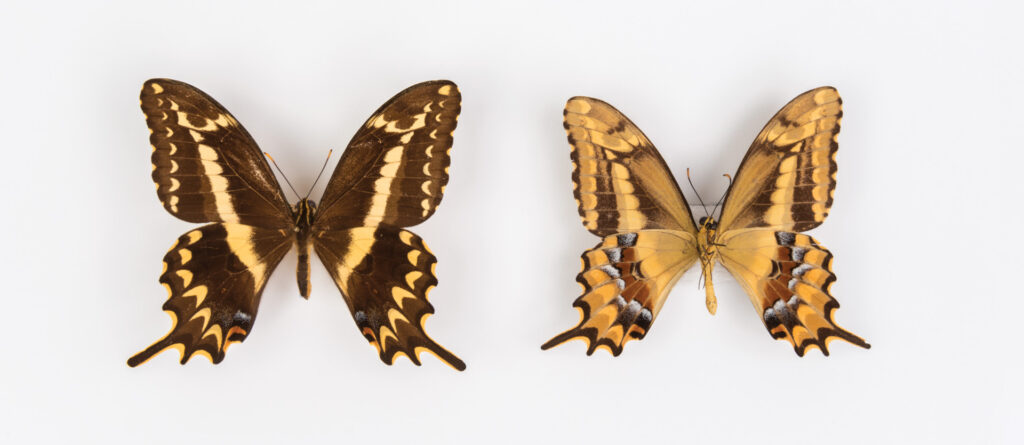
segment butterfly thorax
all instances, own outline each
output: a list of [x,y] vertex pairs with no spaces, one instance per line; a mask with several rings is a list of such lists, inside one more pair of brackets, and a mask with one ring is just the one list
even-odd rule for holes
[[718,229],[718,224],[712,216],[701,217],[699,224],[700,225],[697,237],[697,245],[704,277],[706,296],[706,305],[708,310],[712,315],[716,313],[717,309],[717,300],[714,293],[712,277],[712,271],[717,260],[719,243],[717,243]]
[[316,202],[305,198],[295,204],[293,211],[293,216],[295,236],[295,243],[298,250],[297,280],[301,295],[308,299],[310,292],[310,276],[309,253],[311,228],[316,216]]
[[714,217],[700,217],[697,241],[698,246],[698,250],[701,256],[705,258],[712,259],[717,255],[717,248],[719,244],[717,243],[718,229],[718,224]]

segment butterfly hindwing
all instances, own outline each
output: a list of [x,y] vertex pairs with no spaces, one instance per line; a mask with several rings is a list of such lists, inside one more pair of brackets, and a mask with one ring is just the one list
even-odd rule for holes
[[377,348],[381,359],[391,365],[399,355],[405,355],[416,364],[420,364],[418,354],[423,350],[428,351],[458,370],[465,370],[465,364],[456,356],[432,340],[424,331],[424,321],[435,310],[427,299],[428,291],[438,283],[434,273],[436,258],[418,236],[409,231],[387,225],[373,227],[359,227],[347,230],[334,230],[322,233],[315,237],[314,248],[339,288],[361,332],[368,341]]
[[774,338],[789,340],[798,355],[803,356],[808,347],[817,347],[828,356],[828,342],[833,338],[839,338],[865,348],[870,347],[863,339],[839,327],[832,318],[839,304],[831,295],[830,288],[836,277],[831,268],[832,254],[810,236],[792,232],[758,229],[730,232],[722,236],[722,246],[719,251],[722,263],[745,289],[766,327]]
[[265,229],[234,223],[214,223],[193,230],[181,236],[164,257],[164,270],[159,281],[168,289],[169,298],[162,308],[172,316],[173,327],[169,333],[149,347],[129,359],[129,366],[137,366],[167,348],[179,348],[182,365],[196,353],[205,355],[214,363],[220,363],[230,343],[242,341],[250,332],[257,313],[260,297],[267,279],[291,246],[291,241],[286,231],[279,229]]
[[408,227],[426,220],[434,211],[441,200],[447,182],[453,134],[461,107],[461,95],[456,85],[449,81],[431,81],[415,85],[399,93],[379,108],[356,133],[335,169],[321,200],[317,226],[325,229],[336,228],[368,227],[380,224],[389,224],[396,227]]
[[166,210],[178,218],[194,223],[231,222],[270,228],[287,228],[290,224],[290,209],[273,174],[262,153],[250,135],[225,108],[200,90],[186,83],[168,79],[151,79],[144,84],[140,97],[142,109],[151,132],[153,179],[157,186],[157,193]]
[[833,200],[837,167],[835,156],[838,149],[837,137],[842,115],[842,101],[837,91],[831,87],[821,87],[801,94],[781,109],[765,126],[750,147],[736,174],[723,205],[719,227],[723,230],[762,227],[798,232],[809,230],[821,224],[827,216]]
[[696,234],[696,228],[686,202],[670,170],[654,146],[635,124],[615,108],[601,100],[585,97],[574,97],[567,102],[564,112],[564,123],[571,149],[574,190],[580,216],[585,227],[595,235],[604,236],[646,229],[667,229]]
[[577,326],[549,340],[541,348],[548,349],[571,339],[582,338],[588,343],[588,355],[603,345],[616,356],[620,354],[625,343],[634,339],[642,339],[647,333],[675,282],[697,259],[693,236],[683,232],[662,230],[644,230],[606,236],[602,242],[582,254],[582,270],[576,278],[583,288],[583,294],[573,303],[581,312],[581,320]]

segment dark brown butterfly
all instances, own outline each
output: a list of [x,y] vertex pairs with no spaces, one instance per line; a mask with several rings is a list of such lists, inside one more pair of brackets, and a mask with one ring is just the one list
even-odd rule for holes
[[173,326],[168,334],[127,361],[135,367],[169,347],[179,349],[182,365],[196,354],[206,355],[213,363],[220,363],[230,343],[243,341],[251,331],[264,285],[274,269],[293,245],[298,249],[298,282],[301,296],[309,298],[309,249],[315,250],[339,288],[359,329],[388,365],[402,354],[419,366],[418,353],[428,351],[458,370],[466,369],[464,362],[429,338],[422,327],[427,316],[435,312],[426,295],[438,282],[432,271],[437,261],[419,236],[403,228],[424,222],[437,208],[447,183],[453,132],[461,106],[461,96],[455,84],[449,81],[424,82],[406,89],[381,106],[354,135],[331,177],[319,205],[305,198],[290,207],[261,150],[249,134],[224,107],[194,86],[166,78],[146,81],[141,92],[141,106],[151,133],[153,173],[159,199],[170,214],[192,223],[211,223],[182,235],[165,256],[160,281],[171,295],[162,308],[172,317]]
[[717,305],[710,272],[719,260],[744,288],[772,337],[789,341],[801,357],[809,347],[817,347],[827,356],[829,340],[837,338],[868,349],[866,341],[835,324],[833,316],[839,305],[828,290],[836,278],[831,269],[832,254],[812,237],[800,233],[822,224],[832,204],[835,185],[837,140],[842,113],[841,100],[835,88],[821,87],[797,96],[769,121],[747,152],[726,195],[719,222],[710,215],[695,222],[677,182],[651,141],[627,117],[610,105],[594,98],[576,97],[569,100],[564,111],[564,123],[572,151],[574,193],[585,228],[604,239],[582,255],[583,269],[577,277],[585,292],[573,304],[582,312],[579,324],[542,345],[545,350],[577,337],[588,342],[588,355],[601,346],[619,356],[626,341],[644,338],[676,281],[699,259],[704,273],[707,309],[714,315]]

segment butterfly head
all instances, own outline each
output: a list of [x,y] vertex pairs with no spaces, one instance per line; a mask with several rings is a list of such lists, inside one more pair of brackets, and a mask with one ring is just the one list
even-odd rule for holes
[[701,217],[699,221],[699,225],[702,230],[713,231],[717,230],[718,224],[713,217],[705,216],[706,217]]

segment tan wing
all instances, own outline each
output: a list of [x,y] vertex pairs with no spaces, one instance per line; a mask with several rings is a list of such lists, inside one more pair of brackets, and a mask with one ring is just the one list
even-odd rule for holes
[[572,150],[574,194],[584,226],[593,233],[599,236],[649,229],[666,229],[695,234],[697,230],[685,199],[668,167],[652,143],[627,117],[610,105],[600,100],[586,97],[573,97],[567,102],[564,112],[564,124]]
[[599,347],[604,346],[614,355],[620,355],[625,343],[633,339],[642,339],[647,333],[675,282],[698,258],[693,236],[683,232],[662,230],[644,230],[639,232],[608,235],[600,244],[582,254],[582,270],[576,279],[583,287],[583,294],[573,304],[581,312],[581,320],[577,326],[553,338],[543,345],[541,349],[548,349],[571,339],[580,338],[588,343],[587,354],[591,354]]
[[831,87],[821,87],[801,94],[781,109],[768,123],[756,138],[739,167],[723,205],[719,227],[720,232],[736,229],[763,227],[779,230],[800,232],[815,228],[825,219],[832,204],[837,166],[835,160],[838,144],[836,140],[842,115],[841,100],[837,91]]
[[406,355],[416,366],[420,364],[418,353],[428,351],[456,369],[464,370],[466,366],[464,362],[430,338],[425,331],[424,322],[435,310],[427,298],[428,291],[438,283],[433,271],[436,264],[436,258],[418,236],[409,231],[385,225],[374,227],[360,227],[348,230],[337,230],[321,233],[314,237],[314,248],[338,286],[360,330],[368,341],[378,349],[381,360],[390,365],[401,355]]
[[760,229],[727,232],[722,236],[719,251],[722,263],[745,289],[766,327],[774,338],[789,340],[798,355],[803,356],[808,347],[817,347],[828,356],[828,342],[833,338],[839,338],[858,346],[871,348],[864,340],[836,324],[832,316],[840,304],[831,296],[829,288],[836,278],[831,269],[832,254],[812,237],[798,233]]
[[181,354],[180,362],[184,364],[195,354],[205,355],[214,363],[220,363],[230,343],[243,341],[251,331],[266,280],[292,245],[288,231],[266,229],[231,223],[214,223],[191,231],[180,237],[164,258],[164,271],[159,279],[171,295],[162,308],[172,317],[173,326],[170,332],[152,345],[129,359],[128,364],[135,367],[168,348],[177,348]]
[[397,227],[407,227],[423,222],[433,213],[440,202],[447,182],[454,131],[461,108],[461,95],[456,85],[449,81],[430,81],[415,85],[397,94],[378,109],[355,134],[333,173],[322,198],[314,226],[319,229],[327,230],[387,224]]

